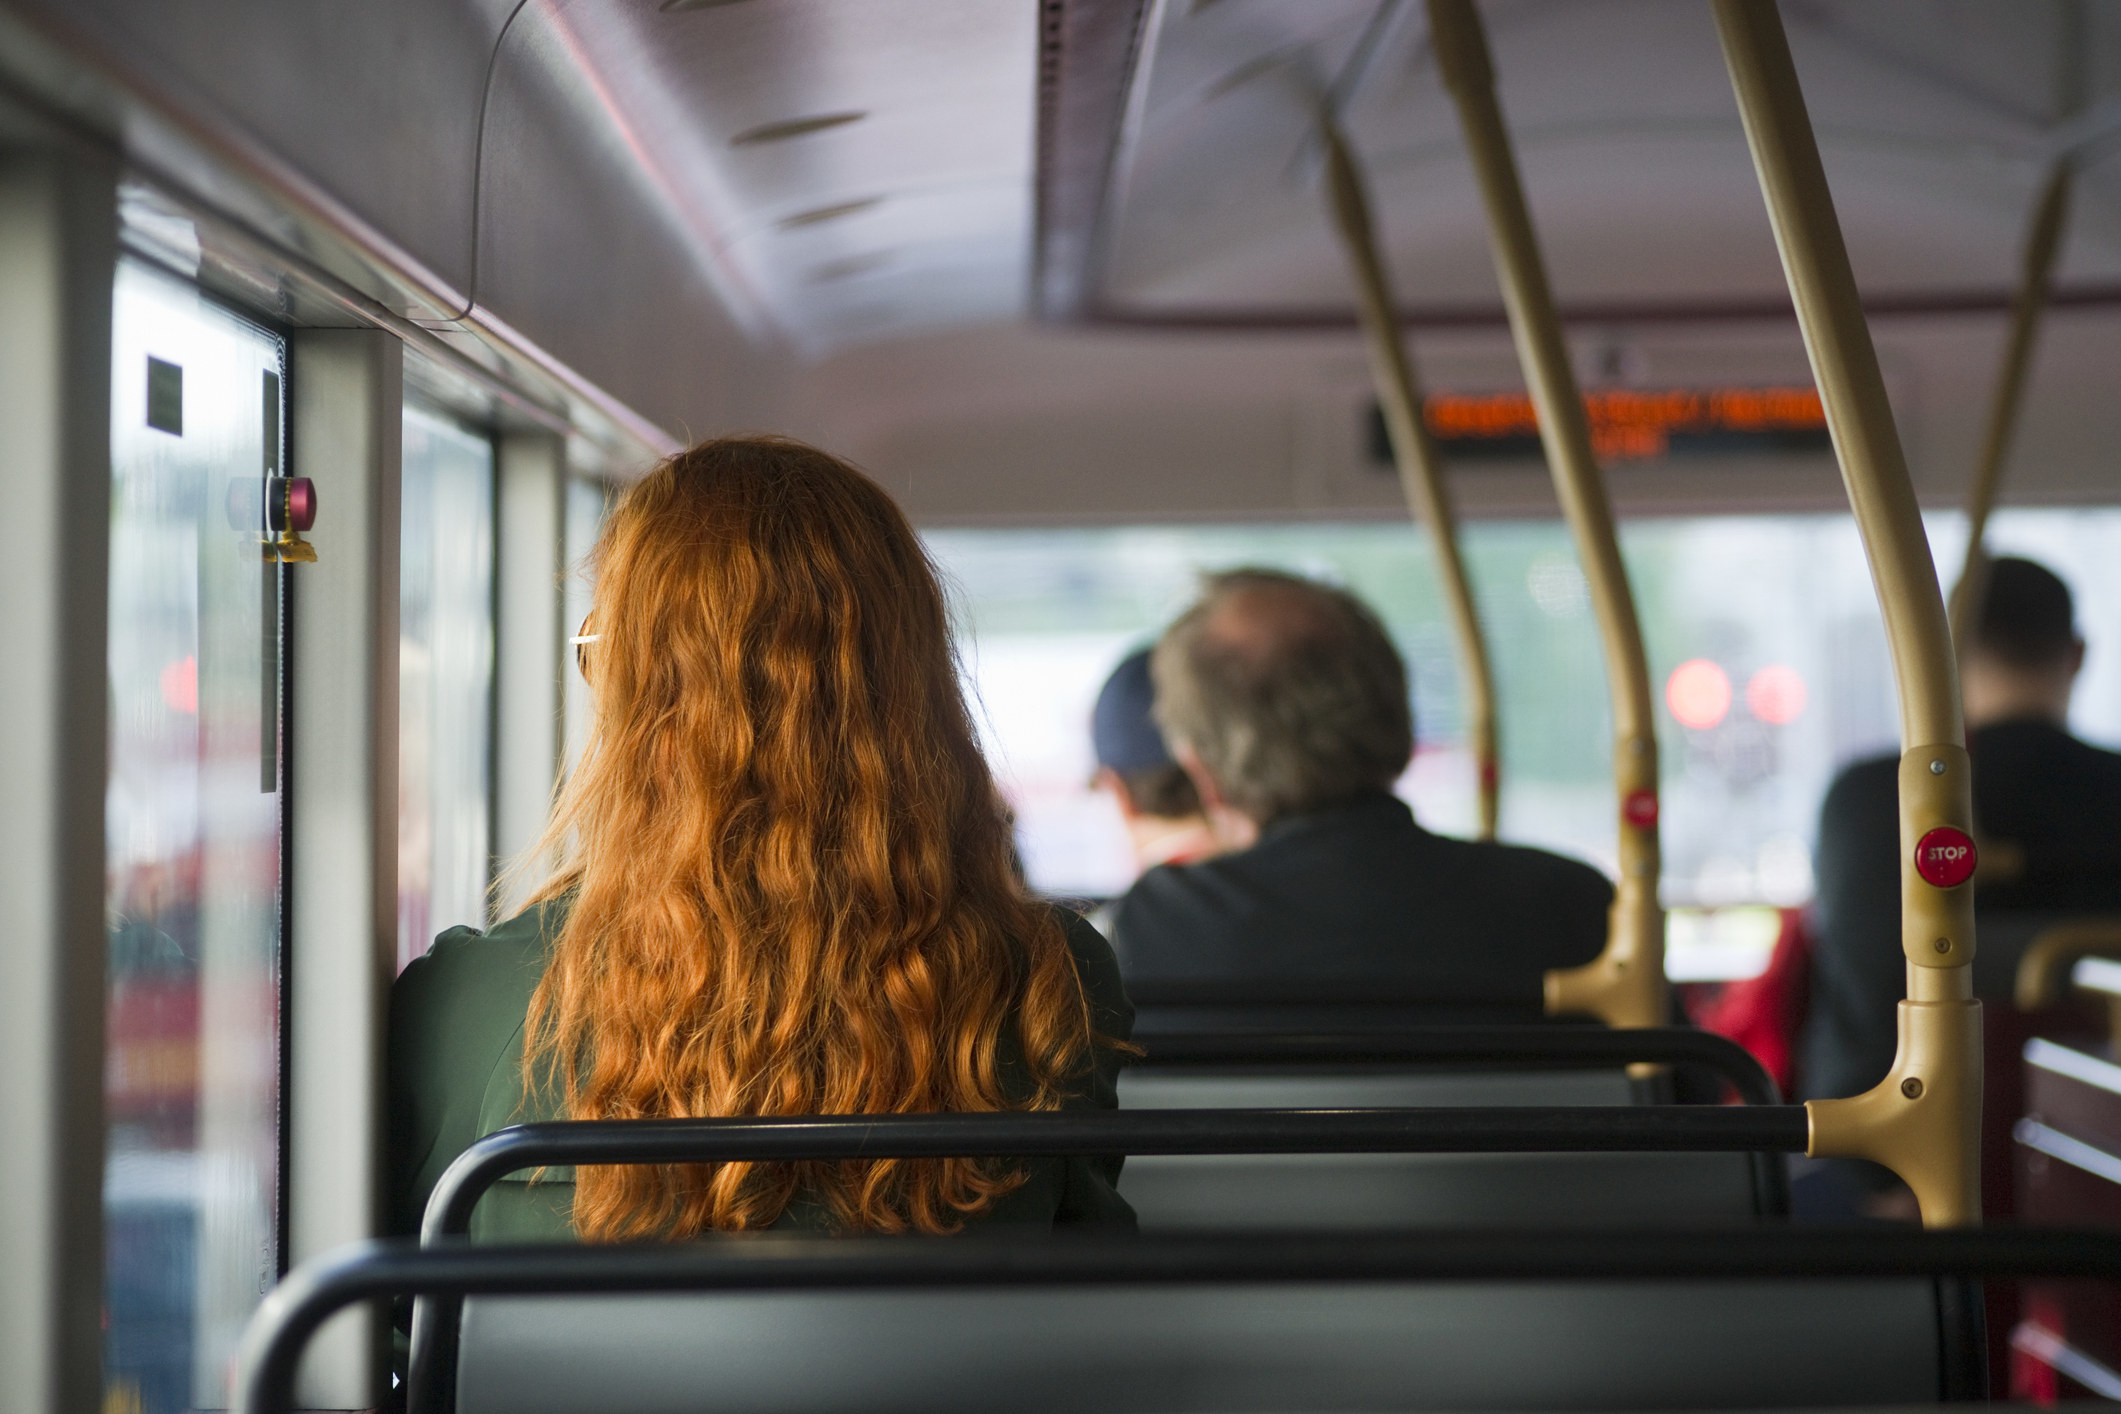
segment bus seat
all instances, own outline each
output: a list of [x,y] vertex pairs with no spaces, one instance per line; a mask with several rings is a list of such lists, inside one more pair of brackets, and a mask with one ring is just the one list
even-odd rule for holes
[[1939,1284],[1926,1279],[1539,1283],[1308,1283],[1275,1287],[1162,1286],[485,1298],[465,1302],[457,1414],[792,1414],[796,1411],[1147,1411],[1709,1409],[1934,1402],[1955,1388],[1941,1331]]
[[1288,1035],[1313,1034],[1388,1036],[1427,1027],[1537,1026],[1575,1029],[1598,1024],[1574,1018],[1554,1018],[1513,1007],[1392,1002],[1370,1004],[1263,1002],[1230,1003],[1174,1002],[1130,994],[1136,1005],[1135,1038],[1195,1033]]
[[1636,1103],[1632,1080],[1620,1069],[1504,1070],[1402,1065],[1169,1067],[1138,1063],[1122,1071],[1117,1085],[1122,1108],[1247,1108],[1559,1105],[1615,1106]]
[[[1318,1227],[1667,1225],[1740,1221],[1776,1211],[1750,1154],[1620,1152],[1552,1154],[1340,1154],[1132,1156],[1118,1185],[1146,1230]],[[1121,1073],[1118,1091],[1122,1108],[1620,1105],[1634,1103],[1633,1082],[1620,1070],[1484,1071],[1371,1067],[1342,1069],[1162,1068],[1137,1066]]]
[[2018,974],[2022,960],[2034,941],[2054,926],[2080,921],[2085,915],[2071,911],[1982,909],[1977,912],[1979,947],[1974,960],[1973,982],[1976,996],[1987,1002],[2015,1006]]

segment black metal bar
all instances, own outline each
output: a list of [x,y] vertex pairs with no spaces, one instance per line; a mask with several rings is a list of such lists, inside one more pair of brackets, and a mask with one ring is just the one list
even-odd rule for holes
[[[1020,1158],[1085,1155],[1372,1152],[1804,1151],[1810,1138],[1807,1112],[1799,1106],[1647,1107],[1480,1107],[1318,1110],[1213,1109],[558,1122],[517,1126],[482,1137],[459,1155],[437,1180],[423,1214],[423,1241],[465,1234],[479,1198],[507,1173],[544,1166],[956,1157]],[[409,1414],[439,1414],[446,1409],[455,1352],[453,1302],[430,1299],[415,1302]]]
[[[1147,1052],[1137,1065],[1158,1068],[1267,1065],[1277,1067],[1469,1063],[1524,1068],[1613,1066],[1640,1063],[1694,1066],[1710,1070],[1731,1084],[1744,1104],[1782,1104],[1779,1087],[1755,1057],[1736,1042],[1709,1032],[1683,1027],[1614,1029],[1549,1023],[1534,1025],[1420,1025],[1393,1030],[1296,1032],[1138,1030],[1132,1040]],[[1789,1214],[1788,1176],[1778,1153],[1753,1154],[1756,1200],[1763,1215],[1781,1217]]]
[[1803,1152],[1809,1141],[1808,1115],[1802,1106],[1645,1106],[1637,1107],[1506,1107],[1162,1110],[588,1121],[523,1125],[495,1132],[471,1144],[439,1178],[425,1209],[423,1239],[462,1233],[480,1196],[505,1174],[540,1166],[959,1157],[1019,1158],[1111,1154],[1721,1151]]
[[268,1294],[243,1334],[233,1414],[281,1414],[290,1408],[296,1367],[307,1340],[333,1313],[358,1301],[398,1295],[573,1294],[622,1292],[1351,1281],[1531,1280],[2028,1276],[2121,1279],[2121,1231],[2019,1229],[1935,1231],[1744,1228],[1665,1231],[1465,1231],[1142,1236],[1114,1238],[811,1239],[768,1235],[737,1240],[637,1246],[470,1244],[459,1239],[420,1248],[405,1240],[354,1244],[305,1262]]
[[1780,1105],[1779,1088],[1756,1058],[1739,1044],[1713,1033],[1682,1027],[1622,1029],[1549,1025],[1513,1026],[1441,1026],[1372,1033],[1196,1033],[1180,1031],[1134,1036],[1147,1054],[1134,1064],[1157,1067],[1169,1066],[1442,1063],[1473,1062],[1538,1067],[1600,1067],[1644,1063],[1700,1066],[1729,1081],[1746,1105]]

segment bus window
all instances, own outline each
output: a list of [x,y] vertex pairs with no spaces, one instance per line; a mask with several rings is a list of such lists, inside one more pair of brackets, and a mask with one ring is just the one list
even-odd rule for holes
[[106,823],[108,928],[105,1407],[155,1411],[226,1406],[226,1376],[243,1322],[278,1274],[280,910],[279,679],[281,663],[281,567],[262,556],[262,477],[279,471],[284,341],[205,300],[190,287],[128,262],[117,273],[113,313],[109,639],[110,749]]
[[[1649,646],[1664,752],[1665,904],[1687,910],[1799,905],[1811,896],[1811,847],[1820,800],[1834,772],[1853,758],[1894,749],[1896,722],[1891,669],[1862,548],[1846,514],[1636,519],[1621,530]],[[1380,612],[1414,673],[1419,750],[1401,788],[1428,827],[1466,836],[1475,828],[1474,774],[1462,742],[1454,652],[1424,541],[1404,525],[1346,524],[930,530],[927,541],[959,587],[964,663],[989,745],[1018,812],[1021,847],[1033,884],[1054,894],[1103,897],[1125,888],[1134,870],[1116,812],[1089,787],[1088,709],[1105,675],[1129,647],[1146,642],[1191,598],[1199,570],[1257,562],[1330,578],[1352,587]],[[1561,850],[1613,868],[1606,698],[1588,598],[1564,529],[1559,523],[1488,521],[1464,527],[1465,551],[1495,656],[1505,767],[1501,838]],[[2073,727],[2093,740],[2121,741],[2121,658],[2101,659],[2098,644],[2121,640],[2121,511],[2032,509],[2001,512],[1992,524],[1996,553],[2032,553],[2072,582],[2092,650]],[[1743,913],[1719,924],[1688,917],[1679,967],[1692,979],[1728,979],[1766,961],[1761,917]],[[1956,566],[1964,531],[1959,516],[1942,513],[1929,526],[1939,564]]]
[[[574,637],[590,610],[593,585],[587,564],[609,506],[610,490],[605,482],[576,476],[568,480],[564,510],[563,551],[568,569],[563,591],[563,623],[566,636]],[[587,740],[591,706],[588,685],[574,666],[571,660],[563,665],[565,685],[563,772],[571,770]]]
[[455,925],[485,926],[490,875],[495,455],[490,437],[410,405],[404,413],[401,520],[399,842],[399,968],[426,951],[436,933]]

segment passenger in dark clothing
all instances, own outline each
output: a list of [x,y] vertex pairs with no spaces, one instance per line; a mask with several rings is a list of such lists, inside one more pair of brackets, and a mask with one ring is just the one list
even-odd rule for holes
[[1448,839],[1427,832],[1389,791],[1413,754],[1413,726],[1405,666],[1375,617],[1354,596],[1291,576],[1256,569],[1213,576],[1201,600],[1174,624],[1155,650],[1156,715],[1175,754],[1193,778],[1212,827],[1228,853],[1204,862],[1151,869],[1120,899],[1112,933],[1131,997],[1141,1005],[1438,1007],[1535,1017],[1543,1010],[1543,973],[1592,960],[1604,942],[1612,888],[1596,869],[1540,850]]
[[1126,656],[1107,679],[1095,703],[1092,720],[1092,738],[1097,770],[1092,784],[1112,797],[1125,825],[1139,869],[1166,863],[1190,863],[1213,855],[1217,850],[1193,783],[1173,757],[1151,713],[1154,697],[1147,650],[1138,650]]
[[1283,818],[1266,826],[1252,849],[1194,865],[1153,869],[1124,897],[1114,928],[1129,991],[1138,1004],[1409,1004],[1542,1011],[1544,971],[1589,962],[1603,945],[1612,886],[1593,868],[1543,851],[1447,838],[1422,829],[1405,803],[1382,789],[1311,813]]
[[[2053,574],[2028,560],[2004,558],[1993,562],[1961,667],[1973,767],[1972,792],[1982,862],[1975,881],[1980,915],[2121,911],[2121,756],[2075,740],[2065,728],[2071,689],[2084,657],[2068,589]],[[1808,1097],[1836,1097],[1861,1093],[1884,1079],[1896,1050],[1896,1004],[1905,994],[1905,959],[1902,951],[1896,757],[1882,757],[1851,765],[1833,782],[1822,808],[1816,867],[1818,890],[1810,1007],[1802,1047],[1801,1088]],[[2000,997],[2008,996],[2008,969],[1982,969],[2002,980]]]

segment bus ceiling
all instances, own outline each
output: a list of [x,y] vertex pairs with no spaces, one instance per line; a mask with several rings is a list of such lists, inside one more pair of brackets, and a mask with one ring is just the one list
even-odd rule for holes
[[[1392,283],[1433,394],[1514,394],[1519,385],[1476,192],[1418,4],[1405,0],[643,0],[380,0],[360,7],[253,0],[6,0],[0,17],[0,89],[115,144],[169,211],[131,212],[129,244],[252,279],[275,261],[312,266],[313,284],[456,346],[572,422],[603,422],[623,464],[706,430],[778,426],[850,450],[932,523],[1392,515],[1400,508],[1392,470],[1364,453],[1369,393],[1342,251],[1323,221],[1316,99],[1323,92],[1368,167]],[[2098,380],[2121,355],[2121,98],[2096,58],[2121,41],[2121,15],[2095,5],[1981,5],[1937,26],[1906,5],[1791,0],[1785,14],[1921,493],[1938,507],[1961,501],[2014,289],[2026,213],[2059,154],[2076,154],[2076,194],[2010,481],[2016,499],[2114,500],[2103,449],[2121,438],[2121,408]],[[1586,388],[1774,390],[1809,380],[1706,7],[1693,0],[1528,0],[1487,10],[1511,133]],[[1837,506],[1832,460],[1816,452],[1691,463],[1610,455],[1621,513]],[[1555,513],[1536,458],[1456,474],[1468,515]]]
[[[1320,151],[1312,115],[1322,97],[1367,159],[1376,200],[1387,215],[1409,323],[1436,329],[1502,325],[1476,190],[1420,5],[1393,0],[1112,4],[1069,0],[1062,13],[1140,29],[1132,51],[1072,29],[1047,87],[1038,290],[1048,316],[1138,326],[1251,329],[1341,327],[1352,322],[1339,253],[1314,218]],[[1489,20],[1505,106],[1566,315],[1584,323],[1785,321],[1790,301],[1743,168],[1744,138],[1720,68],[1709,10],[1688,0],[1576,5],[1550,2],[1494,7]],[[2022,216],[2060,149],[2080,150],[2108,190],[2121,176],[2098,158],[2121,129],[2121,106],[2088,102],[2092,12],[2063,6],[1969,8],[1953,26],[1917,25],[1906,6],[1795,3],[1785,7],[1868,302],[1875,313],[2001,312],[2011,304]],[[2071,244],[2057,294],[2059,304],[2121,304],[2121,222]]]

